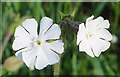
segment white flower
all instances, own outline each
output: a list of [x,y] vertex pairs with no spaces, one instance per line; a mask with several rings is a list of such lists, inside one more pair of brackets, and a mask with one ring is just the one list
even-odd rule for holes
[[96,56],[97,58],[101,53],[102,52],[103,52],[107,50],[110,46],[110,42],[109,42],[112,38],[112,36],[109,32],[109,31],[105,29],[109,28],[110,25],[108,20],[104,20],[103,17],[99,17],[95,19],[92,18],[94,18],[93,14],[91,17],[87,18],[85,26],[84,23],[81,23],[79,26],[79,30],[77,36],[77,45],[79,45],[79,51],[84,52],[86,52],[89,56],[94,57]]
[[[17,51],[15,55],[25,63],[28,67],[33,67],[31,68],[35,67],[37,69],[42,69],[48,65],[52,65],[58,62],[59,62],[60,58],[59,59],[58,53],[61,54],[64,50],[63,45],[64,45],[62,41],[60,39],[59,41],[61,33],[60,26],[56,24],[53,24],[53,20],[47,17],[43,17],[40,22],[40,27],[39,36],[37,32],[38,25],[36,20],[32,18],[30,19],[26,19],[22,24],[22,26],[17,27],[15,31],[15,39],[12,46],[13,48],[13,50]],[[49,41],[52,40],[52,42]]]

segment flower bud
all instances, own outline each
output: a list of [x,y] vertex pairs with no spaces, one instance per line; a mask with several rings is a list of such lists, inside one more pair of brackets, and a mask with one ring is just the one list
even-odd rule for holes
[[117,43],[118,39],[119,38],[115,35],[112,35],[113,37],[111,42],[113,43]]
[[8,71],[11,72],[17,71],[22,65],[22,62],[14,56],[12,56],[8,58],[5,60],[3,67]]

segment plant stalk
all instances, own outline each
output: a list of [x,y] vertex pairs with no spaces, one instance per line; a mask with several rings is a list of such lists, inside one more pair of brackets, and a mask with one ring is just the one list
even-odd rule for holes
[[58,63],[54,65],[54,77],[59,77],[60,66],[60,62],[58,62]]

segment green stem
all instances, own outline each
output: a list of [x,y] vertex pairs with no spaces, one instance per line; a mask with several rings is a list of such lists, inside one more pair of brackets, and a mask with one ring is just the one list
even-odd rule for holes
[[60,62],[58,62],[58,63],[54,65],[54,77],[59,77],[60,66]]

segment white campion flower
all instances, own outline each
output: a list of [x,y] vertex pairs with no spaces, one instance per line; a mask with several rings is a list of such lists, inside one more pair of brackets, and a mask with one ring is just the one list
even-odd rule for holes
[[77,34],[77,45],[79,45],[79,51],[84,52],[86,52],[89,56],[94,57],[96,56],[97,58],[101,53],[102,52],[103,52],[107,50],[110,46],[110,42],[108,42],[112,40],[112,36],[107,29],[110,27],[110,24],[108,20],[104,20],[102,16],[101,18],[101,16],[95,19],[92,18],[94,18],[93,14],[91,17],[87,18],[86,23],[87,24],[81,23],[79,26],[79,30]]
[[[53,24],[53,20],[47,17],[43,17],[40,22],[40,27],[39,36],[37,32],[38,25],[36,20],[32,18],[30,19],[26,19],[22,24],[22,26],[18,26],[15,31],[15,36],[14,34],[15,39],[12,46],[13,48],[13,50],[17,51],[15,55],[21,60],[29,67],[31,68],[35,67],[35,68],[40,70],[41,69],[42,69],[48,65],[52,65],[58,62],[59,62],[60,59],[58,54],[61,54],[64,50],[63,43],[60,39],[61,32],[60,27],[58,24]],[[51,39],[52,41],[52,42],[50,41]]]

